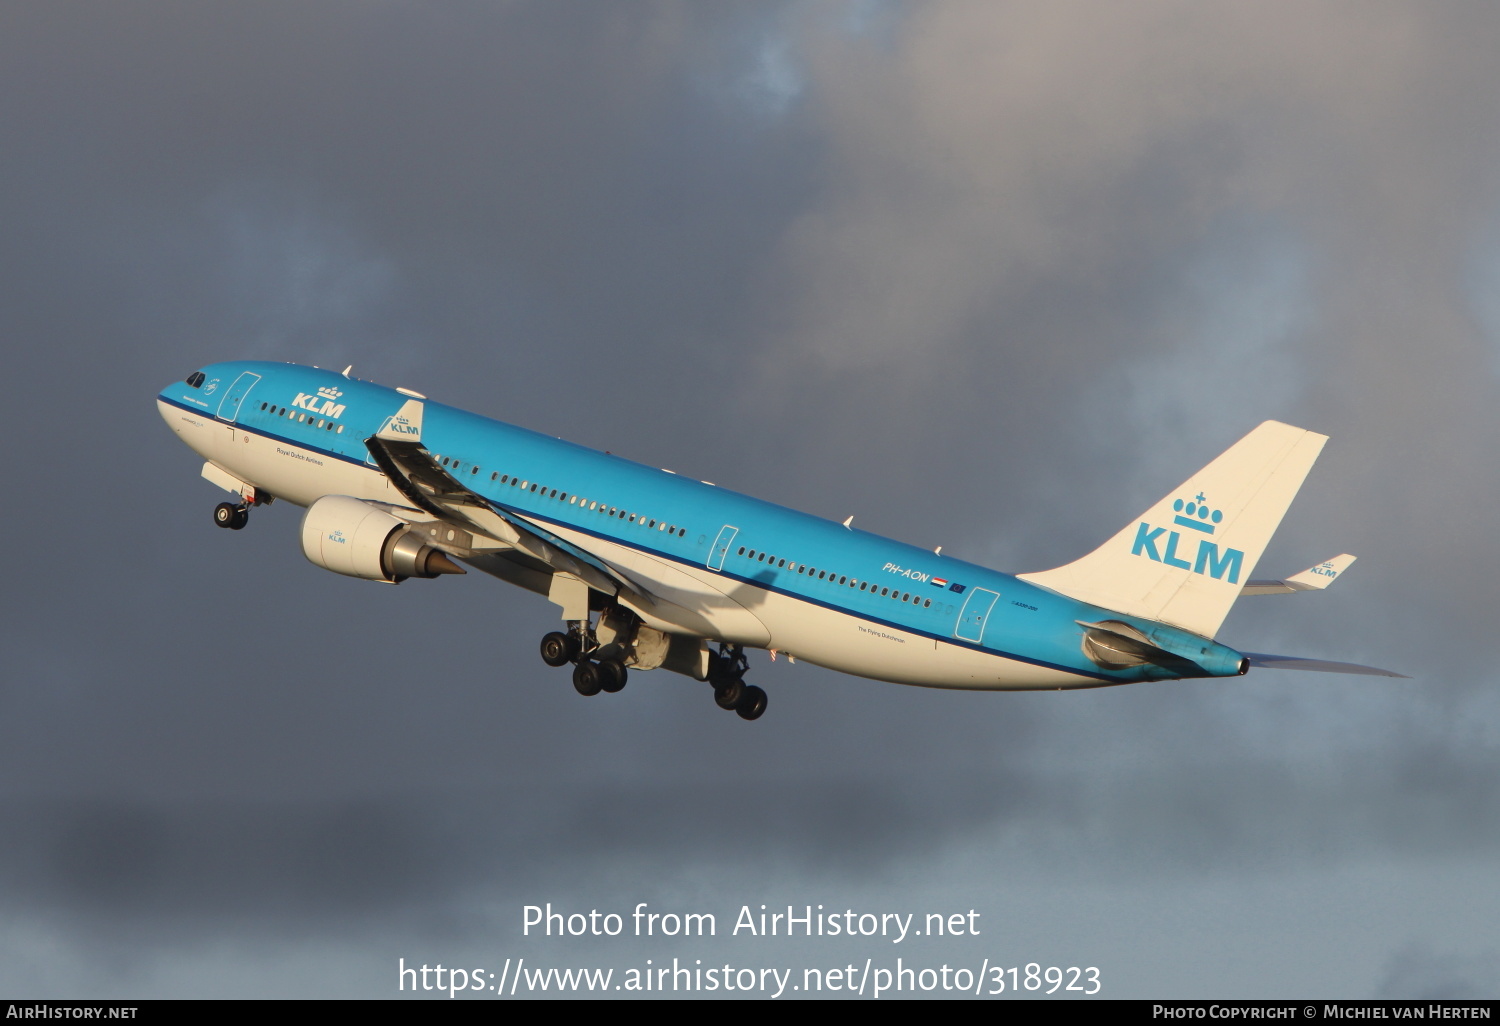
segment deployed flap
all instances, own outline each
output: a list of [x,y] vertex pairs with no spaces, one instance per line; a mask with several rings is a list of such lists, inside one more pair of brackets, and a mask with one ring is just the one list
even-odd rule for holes
[[[411,503],[430,514],[513,547],[559,571],[577,577],[596,590],[609,594],[620,593],[650,609],[659,601],[617,569],[539,527],[492,505],[444,470],[424,447],[403,431],[414,426],[418,439],[421,431],[421,403],[409,400],[366,445],[378,466]],[[388,437],[392,432],[400,435],[399,439]]]
[[1218,630],[1327,439],[1321,434],[1267,420],[1088,556],[1053,570],[1017,575],[1022,579],[1103,608],[1170,623],[1211,639]]
[[1342,554],[1283,580],[1250,580],[1241,591],[1245,595],[1278,594],[1292,593],[1301,591],[1326,589],[1357,558],[1349,554]]

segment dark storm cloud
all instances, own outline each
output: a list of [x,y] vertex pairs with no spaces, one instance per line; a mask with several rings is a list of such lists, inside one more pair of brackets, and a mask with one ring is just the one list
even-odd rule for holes
[[1411,1000],[1436,999],[1486,999],[1493,997],[1493,982],[1500,970],[1500,958],[1492,952],[1478,954],[1466,951],[1438,953],[1417,944],[1395,953],[1377,990],[1380,997]]
[[[12,497],[0,688],[0,904],[10,989],[77,992],[57,959],[110,967],[117,992],[215,992],[152,957],[226,944],[299,993],[329,993],[295,963],[379,964],[411,937],[514,943],[514,908],[541,895],[617,904],[636,895],[736,903],[819,885],[1002,906],[1074,879],[1169,905],[1184,878],[1270,923],[1247,882],[1282,873],[1298,882],[1274,900],[1303,907],[1373,862],[1425,879],[1493,862],[1498,845],[1488,613],[1496,575],[1495,338],[1484,284],[1495,277],[1497,18],[1484,6],[931,4],[188,4],[12,4],[0,32],[0,325],[9,397],[0,462]],[[552,608],[478,577],[383,590],[319,573],[296,554],[296,511],[276,505],[235,538],[207,526],[214,495],[149,406],[159,385],[208,360],[243,356],[323,363],[574,439],[1010,570],[1074,559],[1266,416],[1329,432],[1333,439],[1260,570],[1279,575],[1347,549],[1363,557],[1330,594],[1245,602],[1222,635],[1229,644],[1394,666],[1420,679],[1397,684],[1286,674],[1067,695],[962,695],[902,689],[759,660],[772,711],[753,728],[717,713],[700,685],[641,674],[621,697],[584,702],[532,655]],[[1478,961],[1447,975],[1411,952],[1494,952],[1493,935],[1435,938],[1442,924],[1414,904],[1368,920],[1384,947],[1327,965],[1332,990],[1468,994]],[[1181,992],[1194,977],[1158,969],[1142,988]]]

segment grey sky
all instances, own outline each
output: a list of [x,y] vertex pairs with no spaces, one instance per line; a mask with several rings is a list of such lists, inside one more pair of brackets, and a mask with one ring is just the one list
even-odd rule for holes
[[[396,959],[496,967],[507,957],[622,967],[675,956],[800,966],[865,956],[1099,965],[1108,996],[1495,996],[1500,828],[1493,628],[1500,337],[1500,12],[1478,4],[1021,3],[53,3],[0,2],[0,328],[11,543],[0,625],[0,992],[24,996],[393,995]],[[276,505],[234,536],[209,524],[217,494],[158,420],[151,395],[204,362],[243,357],[321,363],[824,515],[1011,571],[1052,567],[1088,550],[1262,419],[1279,418],[1332,436],[1260,569],[1275,575],[1348,550],[1361,559],[1330,594],[1245,601],[1220,634],[1228,645],[1395,667],[1414,682],[1283,673],[1065,694],[972,695],[900,688],[755,658],[771,709],[753,726],[716,711],[705,689],[670,674],[638,674],[622,695],[583,700],[535,654],[554,607],[480,575],[384,589],[317,571],[297,551],[298,510]],[[982,910],[994,933],[908,952],[861,942],[540,942],[519,937],[521,905],[628,911],[637,902],[731,918],[742,904],[816,903],[874,911]]]

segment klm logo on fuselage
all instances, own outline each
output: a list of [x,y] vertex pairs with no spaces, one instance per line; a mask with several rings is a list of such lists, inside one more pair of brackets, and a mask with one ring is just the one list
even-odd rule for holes
[[344,393],[332,386],[318,389],[316,395],[298,393],[290,405],[329,419],[338,419],[345,410],[345,406],[336,402]]
[[[1133,555],[1144,556],[1155,561],[1233,584],[1239,583],[1244,554],[1241,550],[1227,547],[1221,552],[1218,544],[1210,539],[1223,519],[1223,511],[1209,508],[1201,491],[1191,500],[1175,499],[1173,505],[1173,528],[1155,527],[1145,522],[1140,522],[1131,551]],[[1195,552],[1190,547],[1195,540],[1198,544]]]

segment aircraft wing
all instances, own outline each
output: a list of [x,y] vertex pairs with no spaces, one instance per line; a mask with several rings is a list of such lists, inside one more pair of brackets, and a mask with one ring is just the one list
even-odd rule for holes
[[575,576],[599,592],[622,595],[649,608],[657,606],[661,600],[616,567],[475,493],[442,467],[421,442],[421,404],[413,399],[387,421],[378,433],[365,441],[372,457],[391,482],[414,506],[433,516],[521,551],[557,571]]
[[1241,593],[1247,595],[1282,594],[1325,589],[1357,558],[1349,554],[1341,554],[1329,560],[1309,568],[1284,580],[1251,580],[1243,586]]

